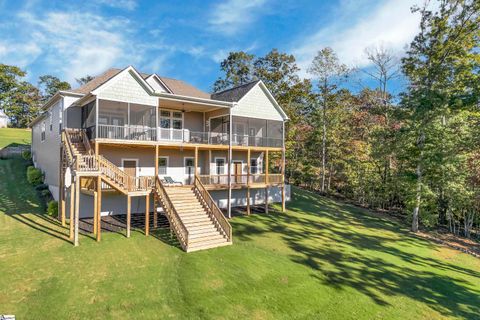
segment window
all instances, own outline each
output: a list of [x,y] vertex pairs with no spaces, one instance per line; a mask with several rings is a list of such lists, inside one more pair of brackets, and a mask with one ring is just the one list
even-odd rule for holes
[[219,175],[224,174],[225,172],[225,158],[215,158],[216,170],[216,174]]
[[258,163],[257,159],[251,159],[250,162],[250,173],[253,174],[257,174],[258,172]]
[[45,135],[46,125],[44,120],[41,124],[41,141],[43,142],[45,139]]
[[160,113],[160,127],[166,129],[172,128],[175,129],[183,129],[183,113],[181,112],[175,111],[161,110]]
[[168,161],[168,157],[159,157],[158,162],[158,174],[161,175],[166,175],[167,173]]
[[63,114],[62,110],[59,109],[59,134],[61,134],[62,128],[62,122]]
[[52,131],[53,127],[53,112],[49,112],[49,130]]
[[184,160],[185,174],[189,175],[193,175],[194,173],[194,158],[190,157],[185,157]]

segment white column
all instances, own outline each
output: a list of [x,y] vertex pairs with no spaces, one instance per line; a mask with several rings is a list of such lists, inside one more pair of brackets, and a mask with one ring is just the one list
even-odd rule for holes
[[232,188],[231,181],[231,172],[232,152],[232,126],[233,128],[232,119],[232,112],[230,107],[229,112],[229,138],[228,159],[228,202],[228,218],[231,218],[231,201],[232,191],[231,186]]

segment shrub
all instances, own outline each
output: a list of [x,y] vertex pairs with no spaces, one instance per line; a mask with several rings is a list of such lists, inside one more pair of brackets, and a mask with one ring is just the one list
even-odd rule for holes
[[41,184],[40,184],[36,186],[35,187],[36,190],[41,191],[47,189],[48,189],[48,185],[43,183]]
[[27,150],[22,152],[22,157],[23,159],[28,161],[32,159],[31,151]]
[[27,181],[35,186],[41,184],[43,181],[43,176],[42,171],[32,166],[29,166],[27,169]]
[[57,217],[58,215],[58,202],[53,200],[52,200],[48,202],[47,209],[47,215],[51,216],[52,217]]

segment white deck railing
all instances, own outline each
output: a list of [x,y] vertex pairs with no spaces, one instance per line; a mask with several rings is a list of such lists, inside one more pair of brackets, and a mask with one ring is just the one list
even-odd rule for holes
[[[187,129],[159,128],[143,126],[138,126],[126,125],[122,126],[114,125],[108,125],[100,124],[96,131],[96,137],[104,139],[126,140],[147,141],[167,141],[187,143],[205,144],[228,145],[229,142],[228,133],[209,132],[203,132],[191,131]],[[281,138],[262,137],[232,134],[232,145],[241,146],[272,147],[282,147],[283,143]]]

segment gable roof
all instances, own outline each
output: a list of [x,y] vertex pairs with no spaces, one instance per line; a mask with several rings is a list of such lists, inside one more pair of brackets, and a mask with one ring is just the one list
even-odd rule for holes
[[210,94],[200,90],[189,84],[181,80],[158,76],[161,80],[173,94],[184,96],[197,97],[197,98],[210,99]]
[[260,80],[257,80],[241,85],[219,92],[212,94],[211,97],[212,99],[230,102],[237,102],[247,94],[256,84],[260,82]]
[[[177,95],[187,96],[201,98],[206,99],[210,99],[210,94],[200,90],[189,84],[183,81],[175,79],[165,77],[157,76],[170,92]],[[83,85],[76,89],[70,90],[71,92],[84,94],[86,95],[93,91],[114,77],[125,69],[112,68],[107,70],[103,73],[97,76],[92,80]],[[151,76],[156,74],[150,74],[138,72],[141,77],[145,80]]]

